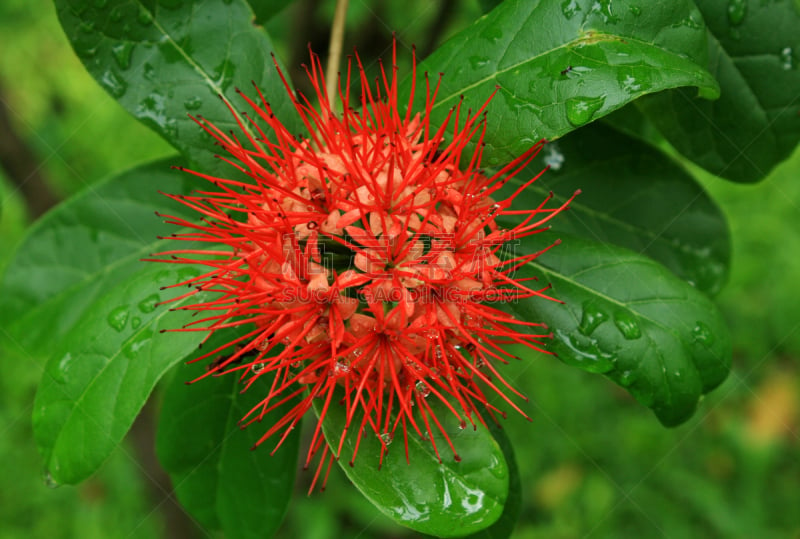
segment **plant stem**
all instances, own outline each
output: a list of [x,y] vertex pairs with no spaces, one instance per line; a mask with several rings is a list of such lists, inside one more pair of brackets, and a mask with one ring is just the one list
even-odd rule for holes
[[349,0],[337,0],[335,12],[331,30],[328,58],[325,77],[326,81],[328,103],[332,107],[336,95],[338,84],[338,72],[344,38],[345,22],[347,9]]

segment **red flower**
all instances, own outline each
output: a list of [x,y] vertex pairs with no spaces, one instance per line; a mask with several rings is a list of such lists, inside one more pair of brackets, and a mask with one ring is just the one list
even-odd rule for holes
[[[239,371],[248,386],[259,376],[273,375],[271,390],[243,421],[250,424],[289,400],[296,403],[289,413],[272,424],[259,443],[277,434],[277,447],[317,399],[321,399],[320,424],[330,406],[346,406],[348,427],[338,444],[332,439],[332,455],[338,456],[347,430],[382,438],[382,456],[393,437],[417,435],[434,442],[433,430],[439,430],[458,461],[459,457],[429,403],[438,400],[464,424],[485,423],[484,413],[494,418],[498,410],[488,402],[487,391],[499,393],[512,408],[525,415],[503,391],[517,393],[502,377],[497,367],[513,357],[502,345],[518,342],[538,350],[546,331],[528,332],[542,324],[519,320],[489,304],[545,295],[514,273],[539,253],[506,257],[501,249],[509,240],[535,233],[562,208],[539,207],[527,210],[509,210],[513,197],[537,178],[528,181],[506,200],[494,200],[503,184],[532,160],[545,142],[541,142],[488,178],[480,168],[487,102],[474,113],[464,112],[460,101],[438,129],[428,122],[439,85],[432,88],[425,76],[426,106],[420,113],[412,113],[414,85],[404,114],[398,107],[396,66],[388,79],[381,65],[382,83],[371,89],[359,58],[355,56],[361,83],[360,112],[350,107],[350,65],[345,86],[338,91],[345,111],[336,114],[328,103],[319,58],[312,53],[309,74],[317,95],[318,109],[304,96],[287,91],[308,130],[308,139],[296,139],[275,117],[259,90],[259,102],[242,95],[256,114],[245,123],[234,113],[247,140],[225,133],[201,117],[195,119],[232,157],[225,160],[249,177],[247,182],[188,172],[211,181],[215,189],[186,196],[170,195],[203,216],[199,223],[167,215],[169,222],[192,230],[174,238],[225,246],[164,252],[168,262],[202,264],[209,268],[205,274],[178,284],[218,293],[213,300],[182,307],[206,315],[180,331],[212,331],[248,324],[253,330],[230,344],[236,351],[209,366],[209,374]],[[321,448],[321,464],[329,452],[318,424],[308,452],[306,466]],[[520,223],[505,230],[495,220],[504,216]],[[216,357],[224,348],[208,352],[203,358]]]

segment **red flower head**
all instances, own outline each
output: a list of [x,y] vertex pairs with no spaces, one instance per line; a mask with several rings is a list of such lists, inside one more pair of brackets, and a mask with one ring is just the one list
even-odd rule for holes
[[[503,391],[513,389],[498,372],[498,365],[513,357],[502,345],[516,342],[538,350],[543,334],[529,331],[543,324],[518,320],[489,304],[545,294],[527,286],[528,279],[514,277],[515,271],[538,255],[506,256],[501,248],[510,240],[538,232],[562,207],[510,210],[513,197],[536,179],[529,180],[507,200],[494,199],[502,185],[535,157],[544,140],[489,177],[480,168],[487,101],[478,111],[464,113],[460,101],[438,129],[428,123],[439,85],[431,88],[426,74],[426,106],[420,114],[412,112],[414,85],[405,114],[398,109],[396,66],[388,79],[381,65],[382,83],[371,89],[358,55],[356,59],[361,86],[360,111],[350,108],[350,65],[345,85],[338,90],[344,111],[337,114],[328,103],[319,60],[312,52],[309,73],[320,107],[284,85],[308,131],[308,139],[297,139],[281,124],[260,92],[258,102],[243,96],[255,113],[247,126],[234,114],[247,140],[225,133],[201,117],[194,119],[232,156],[227,161],[250,178],[245,182],[188,171],[211,182],[216,189],[187,196],[171,196],[202,214],[202,224],[168,216],[169,222],[192,230],[174,238],[225,246],[164,252],[170,262],[206,265],[207,273],[179,284],[218,293],[211,301],[178,308],[203,312],[207,316],[180,330],[211,331],[248,324],[253,329],[229,345],[236,351],[211,365],[210,375],[238,371],[248,387],[257,377],[272,375],[271,389],[243,421],[250,424],[285,402],[296,402],[290,412],[272,424],[260,441],[278,435],[277,446],[319,398],[320,424],[330,406],[345,406],[348,427],[330,455],[339,455],[347,431],[381,437],[383,453],[394,436],[418,435],[434,443],[433,430],[441,432],[458,460],[456,451],[429,403],[438,400],[463,423],[483,423],[499,411],[488,402],[487,391],[498,393],[518,412],[523,413]],[[321,463],[329,452],[318,423],[305,465],[322,449]],[[500,228],[495,219],[506,217],[520,223],[509,229]],[[223,348],[209,352],[204,359],[218,355]]]

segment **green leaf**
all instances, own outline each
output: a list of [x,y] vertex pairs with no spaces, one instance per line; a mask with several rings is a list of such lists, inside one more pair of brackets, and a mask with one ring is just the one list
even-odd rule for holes
[[433,113],[434,123],[441,121],[464,94],[467,106],[475,110],[500,86],[490,106],[484,162],[492,166],[522,153],[540,138],[554,139],[615,110],[645,94],[682,86],[697,86],[706,97],[718,96],[717,83],[706,70],[706,32],[699,12],[690,0],[650,3],[643,9],[641,0],[542,0],[538,1],[506,0],[488,14],[444,44],[418,67],[419,72],[444,73]]
[[291,4],[293,0],[247,0],[250,7],[254,13],[255,17],[253,22],[258,25],[262,25],[268,21],[274,16]]
[[505,539],[511,536],[519,518],[522,508],[522,499],[523,495],[521,481],[512,443],[502,427],[490,421],[489,429],[503,452],[504,456],[509,468],[509,491],[503,511],[499,519],[490,527],[470,535],[468,539]]
[[178,333],[162,340],[155,338],[160,329],[180,327],[189,320],[189,313],[168,313],[165,307],[156,308],[155,303],[184,292],[175,290],[160,292],[159,287],[180,282],[198,273],[192,267],[167,264],[145,264],[138,259],[165,248],[168,240],[158,240],[156,236],[174,231],[153,214],[154,210],[193,218],[192,212],[158,192],[158,188],[177,193],[188,193],[194,179],[169,169],[168,159],[134,169],[82,192],[52,211],[34,226],[9,265],[1,286],[6,301],[1,318],[7,333],[32,359],[47,362],[34,407],[34,434],[53,482],[76,483],[90,475],[106,458],[123,437],[160,377],[176,362],[195,348],[201,333]]
[[[546,322],[554,335],[548,346],[564,362],[590,372],[601,373],[628,390],[639,402],[652,409],[663,424],[670,426],[679,424],[691,416],[701,395],[718,386],[728,374],[731,360],[731,347],[729,334],[720,312],[707,297],[673,275],[664,267],[650,259],[618,247],[559,234],[563,242],[528,264],[523,277],[537,276],[540,283],[553,285],[548,293],[563,303],[537,298],[520,301],[509,306],[526,320]],[[535,252],[552,243],[556,237],[553,233],[541,233],[523,240],[522,252]]]
[[223,170],[230,174],[230,168],[213,158],[212,140],[188,115],[201,115],[225,131],[239,129],[225,102],[233,104],[234,110],[249,108],[234,92],[239,87],[258,97],[250,82],[256,83],[270,102],[277,116],[284,119],[293,132],[302,127],[270,57],[273,46],[265,32],[252,24],[253,14],[245,0],[175,0],[156,2],[152,0],[92,2],[85,0],[55,0],[60,21],[74,49],[89,72],[133,116],[153,129],[207,173]]
[[[354,465],[342,464],[342,469],[363,495],[383,513],[402,525],[423,533],[444,537],[466,535],[488,527],[500,518],[509,491],[509,468],[500,446],[485,427],[460,429],[460,420],[439,403],[431,403],[431,407],[452,441],[462,460],[458,463],[450,456],[443,453],[448,450],[446,442],[440,437],[435,437],[443,458],[440,463],[430,443],[409,432],[408,437],[408,464],[406,460],[404,441],[399,433],[384,458],[382,468],[377,468],[381,444],[377,437],[367,432],[362,437]],[[346,422],[345,406],[337,405],[335,396],[321,427],[329,444],[337,448]],[[357,439],[351,433],[345,440],[341,456],[347,461],[353,453]],[[315,402],[315,408],[319,414],[320,403]],[[361,424],[357,415],[352,423]]]
[[708,25],[709,39],[709,68],[721,85],[721,98],[714,103],[696,99],[686,90],[677,90],[649,97],[636,104],[678,151],[713,174],[735,181],[752,182],[765,178],[773,168],[789,156],[800,140],[800,106],[797,99],[800,86],[800,5],[794,1],[771,2],[756,0],[696,0]]
[[0,324],[31,358],[47,360],[60,343],[73,332],[75,325],[95,308],[95,304],[107,290],[137,274],[143,267],[139,259],[165,248],[169,240],[157,240],[157,235],[169,235],[175,229],[153,214],[157,211],[191,219],[197,218],[193,211],[158,192],[189,193],[194,180],[191,176],[169,169],[170,165],[180,165],[183,161],[175,157],[138,167],[107,179],[85,190],[48,213],[31,228],[7,267],[0,286],[4,305],[0,312]]
[[663,264],[677,275],[706,293],[716,294],[726,281],[730,259],[730,236],[726,220],[721,211],[693,178],[663,153],[643,143],[599,123],[576,131],[544,148],[530,166],[510,181],[505,191],[507,195],[549,165],[550,169],[518,196],[513,208],[520,209],[537,207],[551,191],[555,194],[554,206],[564,202],[579,188],[582,192],[570,205],[570,209],[549,222],[553,229],[597,241],[616,244],[649,256]]
[[[222,528],[230,539],[271,537],[279,527],[287,509],[293,490],[299,440],[299,429],[292,431],[273,456],[268,443],[252,451],[272,417],[282,417],[291,403],[271,412],[262,423],[254,424],[242,430],[238,423],[251,409],[259,404],[269,390],[270,380],[263,376],[244,392],[238,375],[232,373],[222,377],[210,377],[190,385],[186,383],[204,374],[207,362],[180,366],[165,393],[160,417],[156,449],[160,462],[170,475],[177,497],[190,513],[208,528]],[[204,345],[204,349],[213,349],[224,344],[226,335],[217,333]]]
[[[194,267],[169,264],[136,264],[136,273],[120,283],[104,288],[104,295],[96,299],[63,341],[59,342],[47,364],[35,398],[33,416],[34,434],[47,471],[54,482],[74,484],[84,480],[98,468],[123,438],[158,381],[173,365],[196,348],[202,332],[181,332],[157,339],[160,330],[179,328],[193,320],[189,311],[170,312],[166,306],[157,307],[155,303],[171,299],[185,292],[177,289],[159,291],[160,287],[170,285],[200,274]],[[198,296],[171,303],[173,307],[198,301]]]

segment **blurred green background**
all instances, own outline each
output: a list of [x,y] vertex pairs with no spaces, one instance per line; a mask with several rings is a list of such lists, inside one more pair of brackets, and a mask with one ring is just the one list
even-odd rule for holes
[[[691,168],[731,221],[734,254],[730,282],[718,298],[733,332],[734,369],[726,382],[705,399],[694,419],[676,429],[664,429],[652,414],[606,380],[565,366],[551,357],[537,357],[513,367],[509,377],[532,399],[526,410],[534,419],[532,425],[512,416],[505,424],[516,449],[523,485],[523,511],[514,538],[649,537],[800,538],[800,438],[798,430],[800,326],[800,151],[755,186],[732,185]],[[108,174],[172,152],[168,145],[135,121],[94,83],[71,51],[49,0],[3,0],[0,4],[0,103],[5,113],[0,128],[1,166],[0,268],[4,265],[38,209],[90,185]],[[0,538],[86,538],[215,537],[195,526],[168,497],[168,489],[148,447],[152,438],[154,402],[121,448],[94,477],[77,487],[46,488],[30,425],[33,395],[44,365],[3,352],[0,369]],[[392,28],[403,42],[415,42],[422,54],[480,14],[477,1],[410,1],[401,4],[352,0],[347,47],[389,42]],[[411,536],[378,513],[335,471],[325,494],[304,495],[312,474],[300,472],[296,496],[280,534],[286,538],[395,537]],[[323,51],[333,2],[298,0],[267,25],[287,65],[296,66],[304,59],[306,42]]]

